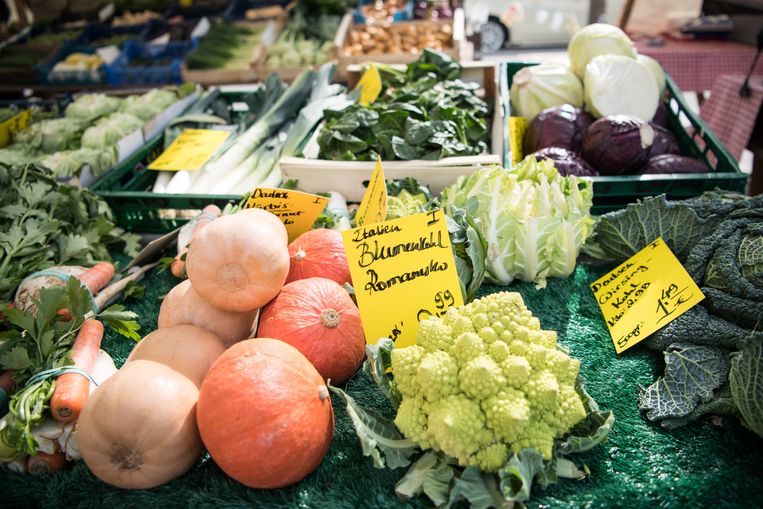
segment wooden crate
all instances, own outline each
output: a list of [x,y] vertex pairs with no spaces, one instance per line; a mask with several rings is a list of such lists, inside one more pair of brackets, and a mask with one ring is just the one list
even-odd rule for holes
[[[463,9],[455,9],[453,20],[417,20],[394,23],[384,28],[394,31],[403,31],[408,30],[412,27],[436,30],[443,26],[451,26],[451,47],[441,50],[445,53],[460,61],[472,60],[473,54],[473,45],[466,40],[465,29],[465,18]],[[340,69],[345,69],[349,66],[373,61],[385,64],[405,64],[419,59],[420,53],[374,53],[358,55],[351,55],[349,50],[350,44],[350,33],[363,26],[354,23],[350,14],[348,13],[340,26],[335,43],[337,47],[339,65]]]
[[[252,48],[250,63],[247,68],[223,69],[211,69],[191,70],[183,63],[181,70],[183,81],[196,83],[204,86],[224,84],[236,84],[251,83],[264,78],[256,66],[266,52],[266,47],[274,42],[282,28],[283,20],[281,17],[267,21],[260,43]],[[263,22],[242,22],[247,25],[261,25]]]
[[[486,165],[502,164],[507,142],[506,129],[507,111],[498,86],[499,75],[495,65],[487,62],[472,62],[463,65],[462,80],[479,83],[487,102],[493,105],[493,114],[490,129],[491,147],[490,154],[446,158],[436,161],[384,161],[385,177],[392,179],[413,176],[423,183],[429,185],[434,193],[455,182],[460,175],[467,175]],[[376,162],[342,161],[332,161],[291,157],[280,159],[279,164],[285,179],[298,179],[300,189],[310,192],[339,191],[350,201],[360,201],[365,191],[365,183],[369,178]],[[355,86],[363,71],[362,66],[354,65],[347,70],[347,80],[351,88]]]

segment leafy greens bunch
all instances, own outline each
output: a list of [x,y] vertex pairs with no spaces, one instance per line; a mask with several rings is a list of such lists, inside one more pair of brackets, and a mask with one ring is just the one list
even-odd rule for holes
[[109,249],[122,245],[126,254],[136,254],[139,248],[137,235],[126,233],[114,224],[111,212],[106,203],[89,191],[57,183],[50,170],[36,165],[8,166],[0,165],[0,263],[0,303],[10,301],[17,286],[28,274],[56,265],[92,265],[96,260],[110,260]]
[[[77,334],[87,318],[94,318],[102,321],[119,333],[136,341],[140,339],[134,313],[126,311],[122,305],[113,305],[103,311],[93,313],[89,291],[77,280],[71,277],[65,286],[56,286],[41,289],[39,301],[34,298],[36,313],[10,308],[3,310],[9,323],[9,328],[0,333],[0,369],[14,370],[14,385],[20,388],[11,396],[9,413],[0,420],[0,456],[14,456],[17,451],[32,455],[37,451],[37,443],[32,433],[32,428],[43,420],[55,387],[55,377],[44,377],[34,376],[49,370],[59,368],[72,364],[70,351]],[[63,321],[59,312],[67,309],[72,319]]]
[[461,66],[446,54],[426,49],[417,61],[408,65],[405,71],[379,65],[382,77],[382,94],[368,106],[354,104],[342,110],[326,110],[325,115],[326,121],[318,136],[319,158],[335,160],[374,160],[380,156],[384,160],[434,160],[454,156],[465,156],[483,153],[487,148],[489,108],[486,102],[476,94],[478,85],[463,82],[460,78]]
[[659,421],[667,428],[681,426],[706,414],[737,415],[747,427],[763,437],[763,273],[763,198],[711,192],[692,200],[669,202],[663,196],[647,198],[622,210],[603,216],[585,250],[588,254],[600,259],[619,263],[636,253],[660,235],[683,264],[705,296],[704,300],[644,341],[648,347],[665,352],[665,374],[640,393],[639,406],[650,420]]

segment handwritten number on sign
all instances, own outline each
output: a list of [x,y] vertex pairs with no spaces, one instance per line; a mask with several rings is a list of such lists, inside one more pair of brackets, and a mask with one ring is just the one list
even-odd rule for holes
[[657,323],[671,315],[683,304],[691,298],[693,294],[686,295],[682,295],[687,288],[685,287],[679,290],[678,286],[674,283],[671,283],[668,287],[661,290],[660,298],[658,299],[656,313],[661,314],[661,315]]

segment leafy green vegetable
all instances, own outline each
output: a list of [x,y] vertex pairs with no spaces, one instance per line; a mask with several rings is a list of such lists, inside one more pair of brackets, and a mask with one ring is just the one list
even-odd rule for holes
[[84,94],[79,97],[66,108],[65,113],[65,118],[75,118],[90,122],[102,117],[106,116],[118,110],[123,100],[122,99],[104,94]]
[[174,103],[178,98],[174,91],[164,89],[153,89],[141,95],[130,95],[120,104],[119,111],[126,112],[131,114],[146,122],[150,120]]
[[460,285],[465,304],[471,302],[475,297],[486,276],[486,260],[488,256],[488,244],[474,216],[478,207],[476,199],[469,199],[466,210],[454,206],[450,206],[449,215],[445,216]]
[[665,352],[665,374],[639,394],[639,409],[647,412],[647,417],[652,420],[681,417],[688,415],[694,409],[698,402],[708,403],[713,397],[713,391],[722,385],[727,379],[729,370],[728,356],[720,348],[674,343]]
[[498,489],[495,476],[489,475],[482,472],[477,467],[467,467],[455,480],[445,509],[452,507],[462,500],[467,501],[472,509],[486,509],[490,508],[509,509],[513,507],[512,502],[504,497]]
[[[141,338],[136,332],[139,327],[135,321],[136,315],[120,306],[113,306],[100,313],[92,313],[90,292],[77,280],[71,277],[65,286],[56,286],[41,289],[39,301],[35,300],[36,313],[10,308],[4,311],[11,328],[2,332],[3,341],[0,345],[0,369],[14,369],[14,383],[23,388],[12,395],[10,403],[10,418],[6,419],[0,432],[0,440],[5,444],[27,454],[33,455],[37,449],[37,443],[31,432],[33,426],[42,422],[55,386],[54,377],[41,377],[37,374],[72,364],[70,351],[77,333],[88,317],[102,320],[119,333],[135,339]],[[59,320],[58,310],[68,309],[72,318],[65,322]]]
[[103,149],[115,144],[123,137],[143,127],[144,121],[130,113],[120,112],[116,112],[102,119],[94,125],[86,129],[83,133],[81,143],[83,147],[99,149]]
[[97,260],[110,260],[109,250],[117,246],[123,246],[126,254],[136,254],[139,247],[137,235],[126,233],[114,224],[111,212],[105,202],[87,190],[58,184],[50,170],[35,165],[17,166],[0,165],[0,242],[0,302],[10,302],[14,291],[23,278],[36,271],[60,264],[91,265]]
[[750,429],[763,438],[763,342],[757,341],[751,341],[738,352],[732,355],[730,376],[730,387],[733,400],[741,414],[743,423]]
[[448,463],[448,459],[441,454],[431,451],[424,454],[413,464],[405,475],[398,482],[395,487],[395,493],[404,500],[412,498],[423,493],[437,506],[441,506],[448,500],[449,486],[454,476],[453,470]]
[[501,490],[506,500],[522,502],[526,501],[530,499],[532,483],[537,476],[545,472],[545,468],[543,459],[540,453],[534,449],[524,449],[518,453],[513,454],[506,466],[499,471],[498,475],[501,480],[500,485]]
[[536,283],[538,287],[545,287],[547,277],[567,277],[573,272],[580,248],[592,231],[594,222],[589,214],[593,193],[590,181],[572,176],[562,178],[549,160],[538,161],[530,155],[511,171],[495,166],[479,170],[469,176],[459,177],[456,183],[443,191],[442,198],[446,213],[450,214],[454,207],[467,208],[470,200],[476,199],[475,223],[487,240],[487,279],[498,284],[509,284],[515,279]]
[[488,105],[476,94],[478,85],[459,80],[461,66],[448,55],[426,49],[417,62],[409,64],[405,72],[386,69],[382,74],[383,93],[369,106],[354,104],[340,111],[330,110],[325,111],[326,122],[319,134],[320,158],[336,160],[374,160],[380,156],[385,160],[441,159],[447,157],[480,154],[486,150]]
[[[619,263],[659,236],[670,246],[704,294],[705,299],[644,341],[649,348],[665,351],[666,374],[640,394],[639,405],[649,419],[660,420],[663,427],[671,429],[687,424],[706,414],[727,415],[742,415],[744,420],[756,419],[745,416],[760,400],[759,389],[747,367],[754,356],[755,348],[763,342],[762,320],[763,312],[763,196],[752,197],[716,191],[685,201],[669,202],[663,196],[645,199],[624,210],[602,216],[585,251],[592,256]],[[730,359],[735,359],[737,370],[732,366],[729,374]]]
[[77,119],[69,118],[57,118],[33,123],[28,127],[15,135],[14,140],[16,143],[20,143],[29,147],[29,151],[39,151],[49,154],[60,151],[79,148],[80,144],[80,139],[85,126],[83,122]]
[[100,175],[113,166],[117,162],[118,156],[116,146],[110,146],[103,149],[82,148],[75,150],[63,150],[43,157],[39,160],[39,164],[52,170],[56,178],[64,178],[78,175],[84,166],[89,166],[94,176]]

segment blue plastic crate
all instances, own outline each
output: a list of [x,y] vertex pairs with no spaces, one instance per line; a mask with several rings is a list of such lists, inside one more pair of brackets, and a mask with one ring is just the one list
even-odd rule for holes
[[[393,22],[397,22],[413,20],[414,2],[413,0],[409,0],[406,4],[405,8],[395,13],[392,18]],[[355,24],[365,24],[366,22],[365,18],[362,13],[361,8],[365,5],[374,3],[374,0],[358,0],[358,5],[353,11],[353,20]]]
[[[181,67],[186,54],[198,44],[198,39],[188,41],[172,42],[165,44],[149,44],[141,42],[128,41],[123,48],[120,56],[113,62],[104,66],[106,83],[113,85],[141,85],[174,84],[182,83]],[[130,64],[140,58],[155,62],[156,65],[131,66]]]
[[95,70],[72,70],[53,72],[55,65],[66,58],[73,53],[81,53],[94,54],[96,49],[91,46],[84,46],[73,44],[65,44],[59,49],[52,56],[37,64],[35,69],[41,82],[47,85],[78,85],[99,84],[104,82],[104,65]]
[[[90,23],[82,32],[75,42],[78,45],[88,45],[98,47],[106,45],[98,42],[117,36],[129,36],[134,40],[141,40],[149,27],[149,23],[133,25],[114,27],[100,23]],[[124,42],[117,46],[123,46]]]

